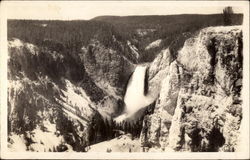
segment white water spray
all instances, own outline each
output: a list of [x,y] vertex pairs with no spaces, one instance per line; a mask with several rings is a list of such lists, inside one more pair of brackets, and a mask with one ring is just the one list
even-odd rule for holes
[[125,105],[124,113],[115,119],[116,122],[120,122],[130,117],[136,113],[136,112],[152,103],[155,100],[151,97],[146,95],[145,97],[144,93],[144,89],[145,85],[144,84],[145,76],[147,68],[146,66],[137,66],[132,76],[129,81],[124,99]]

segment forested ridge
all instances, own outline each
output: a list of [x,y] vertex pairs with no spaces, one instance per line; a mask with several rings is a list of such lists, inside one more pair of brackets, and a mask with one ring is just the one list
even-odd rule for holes
[[[50,48],[57,51],[66,51],[73,55],[78,54],[83,46],[87,46],[92,38],[96,38],[107,47],[115,48],[119,50],[122,54],[127,55],[129,51],[127,48],[123,49],[112,41],[113,36],[124,45],[129,41],[133,45],[138,48],[140,55],[138,62],[151,62],[161,49],[170,46],[174,49],[180,48],[188,37],[200,29],[210,26],[217,26],[224,25],[223,14],[215,14],[213,15],[179,15],[157,16],[127,16],[123,17],[115,16],[102,16],[94,18],[88,21],[82,20],[63,21],[57,20],[58,21],[40,20],[8,20],[8,38],[18,38],[24,41],[38,45],[45,45],[46,41]],[[243,14],[233,14],[232,19],[232,25],[238,25],[242,24],[243,18]],[[145,50],[145,47],[150,43],[158,39],[162,39],[163,41],[159,47],[149,50]]]

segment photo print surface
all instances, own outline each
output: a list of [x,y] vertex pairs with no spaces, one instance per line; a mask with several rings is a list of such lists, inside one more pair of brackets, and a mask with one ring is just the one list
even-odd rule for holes
[[[7,103],[7,152],[46,153],[50,152],[113,153],[119,152],[128,153],[210,152],[240,152],[242,121],[247,115],[243,114],[244,107],[243,84],[244,78],[243,74],[245,58],[244,47],[249,44],[244,43],[244,11],[242,7],[231,5],[219,5],[214,7],[204,6],[185,6],[181,7],[162,5],[152,2],[153,6],[138,2],[83,2],[81,6],[71,3],[65,6],[65,2],[40,5],[40,10],[45,9],[37,16],[26,17],[36,9],[26,5],[27,14],[7,16]],[[116,9],[110,10],[109,3],[114,5]],[[12,4],[12,9],[18,6]]]

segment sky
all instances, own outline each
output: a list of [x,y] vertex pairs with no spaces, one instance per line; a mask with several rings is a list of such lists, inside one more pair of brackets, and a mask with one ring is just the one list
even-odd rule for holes
[[126,16],[133,15],[160,15],[183,14],[207,14],[222,13],[223,8],[229,5],[233,7],[234,12],[239,13],[243,12],[241,7],[244,2],[239,2],[231,1],[227,2],[225,1],[221,2],[215,1],[206,2],[202,1],[161,1],[100,1],[41,1],[34,2],[28,1],[1,1],[1,8],[8,19],[33,19],[70,20],[79,19],[88,20],[97,16],[106,15]]

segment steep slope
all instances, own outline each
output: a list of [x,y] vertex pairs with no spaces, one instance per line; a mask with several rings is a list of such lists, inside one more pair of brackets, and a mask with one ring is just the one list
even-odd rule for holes
[[[84,151],[89,144],[96,143],[107,139],[106,130],[101,130],[100,125],[105,128],[105,119],[109,119],[120,112],[122,108],[122,94],[126,79],[128,79],[130,73],[133,68],[133,64],[127,59],[123,55],[119,55],[116,50],[107,49],[100,44],[100,49],[92,53],[89,45],[89,53],[79,53],[79,58],[74,55],[65,53],[64,50],[58,51],[50,47],[48,42],[41,46],[25,42],[16,38],[12,38],[9,42],[8,77],[9,86],[8,87],[8,120],[9,126],[8,130],[9,134],[9,148],[13,151],[19,151],[23,150],[32,151]],[[90,59],[87,54],[94,53],[97,59]],[[81,58],[81,54],[85,54],[85,61]],[[92,137],[88,135],[99,135],[99,137]],[[107,69],[111,68],[113,70],[105,70],[105,64]],[[97,63],[87,63],[94,61]],[[124,68],[119,67],[124,64]],[[111,55],[111,59],[104,59],[110,57]],[[45,139],[48,136],[50,140]],[[114,70],[118,68],[117,72]]]
[[[81,57],[81,61],[83,62],[86,73],[88,74],[92,81],[97,87],[101,89],[105,96],[100,98],[101,100],[98,105],[97,110],[105,117],[111,118],[116,116],[122,112],[124,107],[123,102],[123,96],[124,98],[127,83],[136,65],[130,61],[123,53],[121,50],[107,47],[100,42],[97,37],[93,37],[88,46],[82,48]],[[113,43],[120,47],[127,48],[122,43],[115,38],[115,35],[113,35],[113,40],[109,43]]]
[[[141,142],[144,147],[152,147],[156,146],[164,150],[168,148],[172,148],[176,151],[235,151],[237,147],[240,124],[242,117],[241,98],[242,76],[242,32],[240,27],[233,26],[231,27],[211,27],[202,29],[198,35],[191,38],[186,41],[183,47],[179,52],[177,58],[172,62],[167,61],[160,63],[161,58],[156,59],[151,66],[152,69],[155,64],[162,64],[150,71],[151,75],[157,76],[166,69],[165,73],[160,76],[157,83],[161,83],[159,97],[156,102],[154,113],[147,116],[144,120],[143,128],[141,134]],[[158,68],[164,68],[159,70]]]
[[96,39],[92,39],[91,43],[88,45],[87,49],[83,48],[83,56],[82,60],[84,64],[86,71],[99,88],[103,89],[105,91],[111,96],[112,96],[117,99],[122,99],[125,91],[126,85],[128,78],[132,73],[134,69],[135,68],[133,63],[132,63],[124,56],[118,51],[111,48],[106,47]]
[[[25,68],[34,63],[30,58],[38,57],[42,54],[37,46],[23,42],[17,39],[13,39],[12,41],[9,41],[9,58],[8,62],[9,68],[8,75],[9,79],[8,94],[8,116],[9,148],[13,151],[19,151],[23,150],[30,151],[68,151],[72,150],[79,151],[85,151],[85,146],[89,143],[88,136],[88,124],[95,111],[90,108],[94,104],[86,94],[82,88],[76,86],[66,79],[62,79],[62,82],[66,85],[59,84],[50,77],[42,73],[42,71],[33,73],[31,69]],[[57,57],[56,53],[49,55],[52,59],[57,60],[65,58],[62,55]]]

